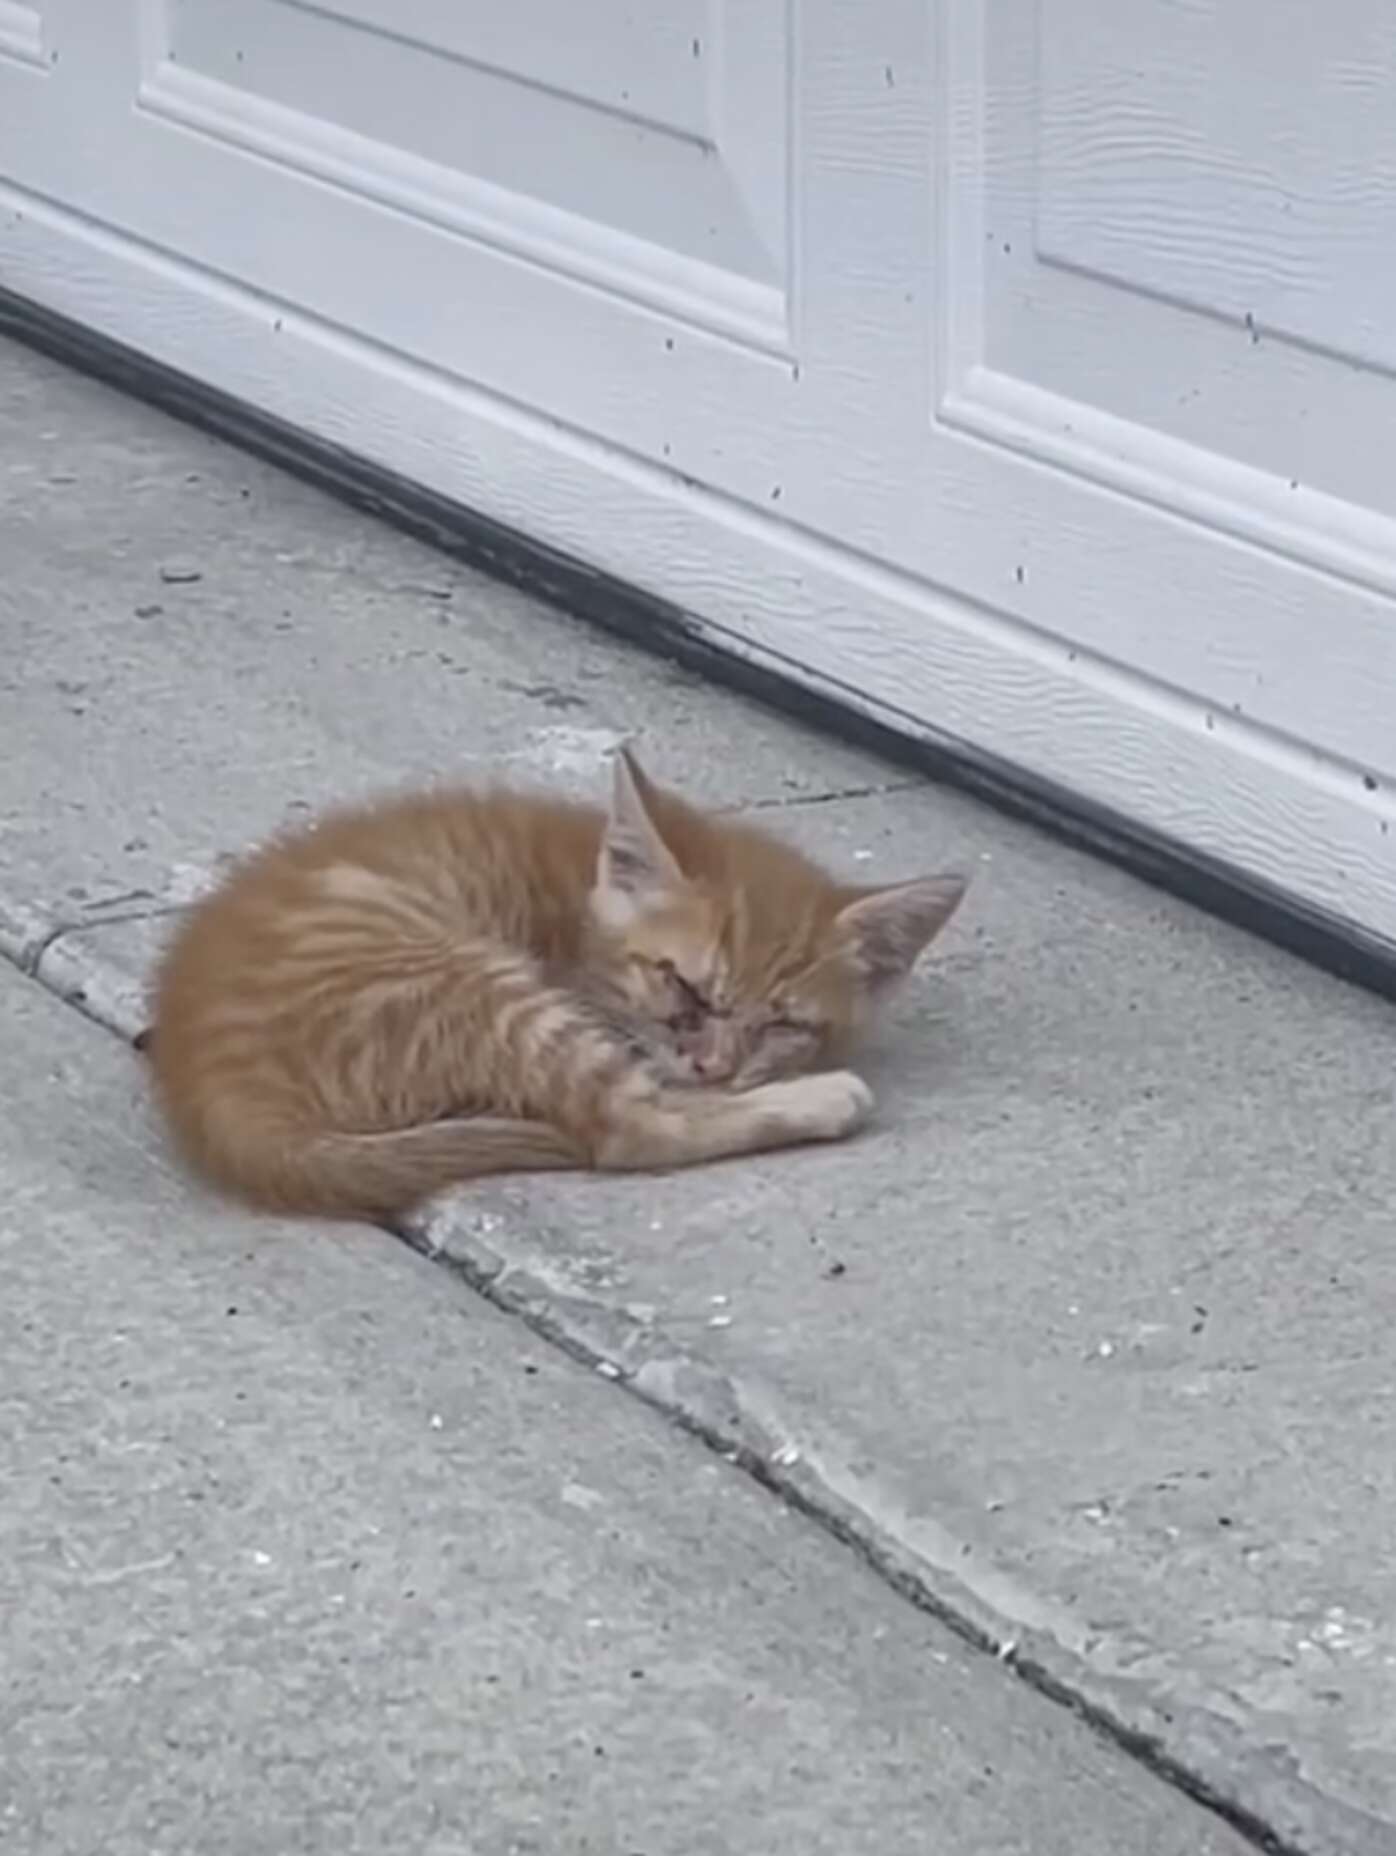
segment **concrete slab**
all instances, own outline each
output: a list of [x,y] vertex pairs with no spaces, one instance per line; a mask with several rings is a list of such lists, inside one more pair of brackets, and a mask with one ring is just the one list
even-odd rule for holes
[[[656,772],[769,810],[795,838],[866,875],[977,861],[981,879],[938,969],[907,994],[871,1070],[884,1103],[880,1125],[859,1143],[656,1181],[537,1180],[478,1189],[417,1235],[539,1326],[608,1365],[854,1537],[896,1577],[967,1622],[1033,1679],[1068,1690],[1305,1852],[1390,1852],[1396,1845],[1395,1385],[1383,1309],[1391,1291],[1389,1122],[1396,1029],[1389,1009],[950,794],[899,785],[886,771],[713,692],[691,695],[696,723],[658,726],[659,672],[579,630],[568,650],[606,653],[604,728],[647,718]],[[410,726],[380,696],[376,660],[328,691],[318,679],[327,639],[363,640],[393,603],[343,564],[323,575],[320,620],[240,678],[216,655],[122,654],[138,623],[125,603],[87,635],[88,660],[114,666],[100,778],[71,772],[78,741],[29,724],[0,781],[12,913],[46,925],[29,958],[45,981],[128,1034],[139,1026],[143,977],[179,885],[275,812],[299,725],[315,743],[317,781],[374,754],[406,775],[448,758],[461,734],[488,741],[502,659],[528,657],[536,626],[570,628],[491,589],[514,629],[480,626],[483,675],[458,678],[459,700],[434,708],[445,665],[426,673]],[[271,528],[291,506],[302,559],[343,562],[352,546],[433,558],[292,486],[265,499]],[[221,448],[60,376],[72,424],[134,421],[171,484]],[[165,715],[210,718],[155,748],[122,746],[146,676],[159,670]],[[6,596],[46,605],[54,547],[35,542]],[[102,564],[61,553],[70,605],[102,607]],[[101,925],[53,935],[68,884],[86,888]],[[160,818],[141,867],[109,848],[145,812]],[[236,550],[275,577],[259,511],[243,523]],[[83,810],[46,836],[43,793],[78,793]],[[424,604],[397,618],[404,652],[437,624]],[[104,495],[122,501],[120,473],[86,491],[97,524]],[[122,901],[97,880],[144,883],[148,897]],[[236,582],[255,608],[258,574]]]
[[974,1856],[1241,1856],[1241,1838],[908,1606],[815,1526],[379,1232],[278,1227],[205,1206],[164,1166],[128,1053],[11,969],[0,970],[0,1242],[7,1291],[0,1305],[0,1608],[5,1636],[0,1741],[0,1840],[18,1856],[150,1856],[158,1850],[506,1856],[506,1852],[890,1852],[936,1845]]
[[384,786],[507,769],[516,779],[591,781],[619,739],[632,739],[728,806],[908,783],[905,776],[834,742],[814,753],[799,729],[764,716],[739,755],[730,753],[733,702],[678,667],[647,659],[366,519],[274,469],[0,340],[0,620],[8,648],[0,668],[0,848],[9,876],[0,947],[27,958],[53,928],[189,900],[217,856],[335,799]]

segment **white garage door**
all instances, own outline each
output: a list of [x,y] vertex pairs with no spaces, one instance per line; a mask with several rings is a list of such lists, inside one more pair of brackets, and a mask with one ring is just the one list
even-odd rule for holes
[[740,645],[889,717],[957,736],[1396,941],[1396,525],[1396,9],[1374,0],[645,0],[0,0],[0,283],[692,610]]

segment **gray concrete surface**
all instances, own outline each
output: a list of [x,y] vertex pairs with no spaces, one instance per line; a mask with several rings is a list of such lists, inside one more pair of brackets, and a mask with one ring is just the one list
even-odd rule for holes
[[17,1856],[420,1852],[422,1856],[742,1856],[751,1851],[889,1856],[938,1848],[968,1856],[1242,1856],[1239,1837],[903,1602],[838,1545],[669,1425],[435,1270],[384,1232],[283,1227],[206,1206],[166,1166],[139,1089],[137,1058],[10,968],[0,968],[0,1238],[6,1291],[0,1305],[0,1845]]
[[[286,814],[363,785],[490,763],[587,789],[614,737],[633,732],[656,772],[731,805],[765,808],[773,824],[864,876],[970,862],[980,877],[939,967],[906,994],[869,1068],[883,1102],[879,1125],[855,1144],[654,1181],[513,1180],[461,1196],[418,1235],[506,1304],[600,1360],[854,1536],[895,1575],[952,1610],[1031,1677],[1064,1686],[1313,1856],[1396,1850],[1396,1375],[1389,1342],[1393,1018],[1388,1008],[964,801],[696,684],[482,581],[224,448],[18,351],[0,349],[0,600],[11,651],[0,680],[0,938],[41,979],[128,1035],[141,1024],[143,979],[172,909],[196,891],[212,862]],[[202,578],[162,585],[169,562]]]
[[907,776],[829,743],[815,755],[794,728],[747,729],[734,753],[732,710],[685,671],[637,656],[382,528],[273,470],[98,389],[43,359],[0,345],[0,590],[7,648],[0,670],[0,768],[5,876],[0,945],[15,951],[52,928],[184,901],[217,855],[335,798],[381,787],[481,773],[591,784],[619,739],[636,738],[677,777],[698,778],[718,806],[904,783]]

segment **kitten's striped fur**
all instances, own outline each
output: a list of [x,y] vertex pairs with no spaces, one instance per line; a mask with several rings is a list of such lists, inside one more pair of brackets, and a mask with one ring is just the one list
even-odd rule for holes
[[212,1183],[259,1206],[326,1214],[393,1214],[460,1179],[519,1168],[662,1168],[850,1133],[868,1116],[872,1097],[856,1075],[818,1067],[833,1060],[881,993],[902,976],[958,904],[964,883],[951,875],[873,891],[839,886],[794,850],[747,824],[705,816],[650,783],[629,755],[618,755],[610,812],[539,795],[463,791],[400,799],[337,814],[254,855],[186,919],[160,971],[150,1053],[160,1096],[182,1154]]

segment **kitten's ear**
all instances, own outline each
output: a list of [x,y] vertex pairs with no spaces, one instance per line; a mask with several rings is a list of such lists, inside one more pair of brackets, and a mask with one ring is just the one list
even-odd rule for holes
[[633,749],[623,745],[616,749],[613,759],[613,806],[619,797],[622,785],[626,786],[630,800],[639,805],[648,819],[656,793],[655,786],[641,765]]
[[841,909],[835,921],[849,936],[856,965],[867,990],[874,995],[882,995],[904,979],[925,947],[945,926],[963,898],[969,879],[957,873],[949,873],[859,893]]
[[615,756],[611,803],[600,847],[592,905],[599,919],[609,927],[620,928],[667,893],[683,886],[683,874],[654,823],[647,806],[648,780],[627,750],[620,749]]

